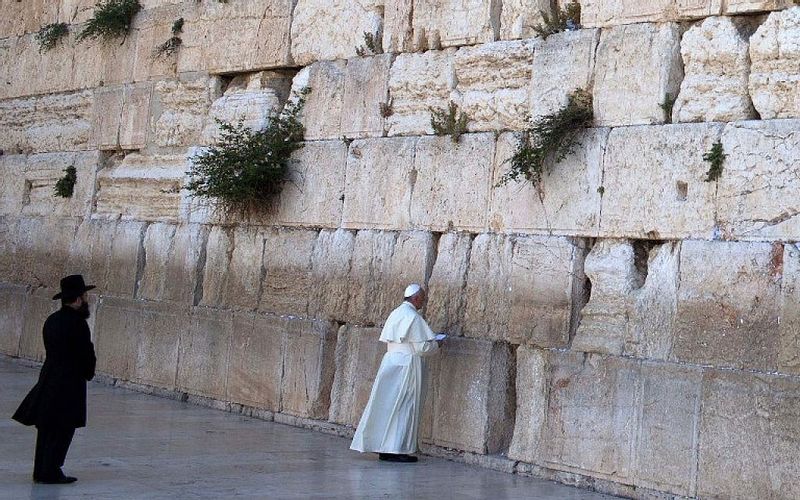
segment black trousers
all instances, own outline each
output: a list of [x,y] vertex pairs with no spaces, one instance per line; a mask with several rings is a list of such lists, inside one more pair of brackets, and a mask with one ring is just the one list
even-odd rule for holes
[[75,428],[51,427],[37,427],[37,434],[33,478],[36,480],[49,480],[60,477],[63,474],[61,468],[64,464],[67,453],[75,432]]

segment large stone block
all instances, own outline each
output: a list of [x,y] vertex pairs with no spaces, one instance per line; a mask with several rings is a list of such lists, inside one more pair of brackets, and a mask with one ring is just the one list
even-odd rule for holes
[[379,341],[380,333],[380,328],[360,328],[343,324],[338,333],[336,347],[336,368],[331,395],[329,421],[353,427],[357,426],[369,398],[374,380],[383,357],[386,352],[386,344]]
[[660,105],[667,95],[677,96],[683,73],[680,52],[681,29],[676,23],[654,24],[647,23],[615,27],[603,31],[597,50],[594,79],[593,105],[596,124],[609,126],[664,123],[666,116]]
[[685,124],[660,127],[628,127],[612,130],[609,136],[604,158],[604,184],[600,233],[605,236],[643,238],[710,238],[714,232],[714,201],[716,186],[714,182],[703,182],[710,165],[702,158],[720,138],[721,126],[716,124]]
[[548,401],[548,389],[551,379],[547,352],[526,346],[520,346],[516,351],[516,403],[515,420],[513,434],[508,453],[509,459],[532,463],[538,463],[544,454],[541,445],[543,438],[542,434],[547,417]]
[[[26,158],[23,175],[24,185],[22,213],[27,215],[58,216],[87,216],[91,210],[95,186],[95,177],[103,157],[97,152],[72,152],[70,153],[50,153],[31,155]],[[59,179],[65,176],[67,167],[74,167],[76,171],[76,180],[72,196],[68,198],[59,197],[54,195],[55,186]]]
[[229,400],[235,402],[275,411],[280,410],[280,395],[283,373],[283,355],[284,341],[289,320],[282,318],[251,313],[235,313],[233,320],[233,333],[227,379],[227,395]]
[[755,118],[755,112],[747,90],[748,74],[750,70],[749,47],[747,39],[731,17],[711,17],[690,29],[684,34],[681,44],[681,54],[683,59],[685,76],[681,84],[680,92],[674,105],[673,120],[679,122],[733,121]]
[[342,222],[342,226],[349,228],[405,229],[410,226],[410,204],[416,178],[414,163],[417,139],[413,138],[395,137],[394,138],[358,140],[353,142],[348,150]]
[[230,228],[215,226],[210,231],[207,243],[203,282],[203,290],[201,304],[212,307],[219,306],[231,306],[254,311],[258,305],[262,284],[262,256],[264,252],[264,236],[260,228],[250,227]]
[[19,220],[9,236],[13,239],[12,247],[10,272],[6,281],[13,283],[27,284],[36,287],[46,287],[57,288],[61,278],[67,274],[67,270],[71,244],[75,236],[79,221],[71,218],[25,218]]
[[650,22],[650,23],[707,17],[721,14],[723,1],[719,0],[657,0],[642,2],[623,0],[581,0],[581,21],[583,25],[590,27],[601,27],[624,24]]
[[383,5],[384,10],[383,14],[382,47],[386,53],[395,53],[410,52],[414,50],[413,37],[413,29],[412,24],[414,4],[414,0],[384,0]]
[[441,236],[437,245],[436,258],[429,281],[427,313],[429,324],[434,331],[447,333],[451,335],[460,335],[464,327],[463,323],[466,300],[466,287],[471,248],[473,236],[467,233],[460,233],[448,232]]
[[150,156],[132,152],[122,158],[117,157],[97,174],[97,189],[95,215],[110,219],[130,219],[152,221],[177,221],[181,213],[181,189],[186,175],[187,161],[184,155],[162,155]]
[[388,111],[381,105],[389,106],[388,95],[389,75],[393,56],[385,54],[372,57],[361,57],[349,60],[345,69],[345,82],[341,121],[341,134],[347,137],[374,137],[384,135],[385,115]]
[[148,385],[171,389],[176,387],[180,344],[180,339],[185,338],[189,323],[189,307],[172,303],[138,302],[138,310],[134,319],[135,330],[127,332],[139,339],[133,354],[135,361],[132,380]]
[[723,172],[718,182],[718,193],[716,201],[717,218],[720,229],[727,238],[747,240],[781,239],[786,240],[800,240],[800,211],[796,199],[796,180],[800,170],[797,160],[800,150],[798,145],[800,120],[772,120],[731,124],[726,127],[722,136],[723,148],[727,156],[724,163]]
[[45,350],[43,340],[43,325],[49,315],[57,311],[60,306],[60,302],[52,300],[52,296],[58,292],[58,288],[41,288],[28,295],[24,305],[22,330],[19,336],[19,345],[18,356],[37,361],[43,361],[45,357]]
[[424,50],[463,45],[472,45],[497,40],[500,32],[501,8],[501,2],[494,0],[443,0],[436,2],[414,2],[412,13],[413,39],[416,50]]
[[94,341],[97,358],[97,371],[123,380],[132,380],[135,375],[136,366],[138,361],[138,345],[145,335],[140,329],[141,323],[142,303],[130,299],[110,297],[103,297],[98,305],[94,333]]
[[233,326],[233,313],[225,310],[200,307],[192,308],[189,328],[183,331],[181,335],[177,377],[178,388],[187,392],[217,399],[225,399],[227,392],[227,378]]
[[182,147],[200,144],[207,114],[212,103],[220,96],[219,79],[202,76],[178,80],[162,80],[155,83],[152,96],[152,110],[150,120],[150,132],[147,140],[152,144],[159,147]]
[[[149,7],[147,0],[142,3],[143,9],[137,16],[136,44],[133,55],[132,81],[138,82],[177,77],[178,53],[166,54],[159,53],[159,49],[173,37],[172,28],[176,20],[183,18],[185,27],[187,17],[191,18],[190,13],[192,9],[178,4],[182,3],[177,1],[159,2]],[[183,32],[177,35],[181,38],[181,47],[183,44]]]
[[28,297],[26,286],[1,285],[0,288],[0,352],[10,356],[18,356],[20,347],[20,339],[22,335],[25,315],[25,310]]
[[783,271],[781,291],[782,297],[780,331],[780,344],[778,362],[779,371],[800,376],[800,249],[797,244],[785,244],[783,259]]
[[750,39],[750,55],[751,65],[749,79],[749,89],[754,105],[762,119],[787,118],[800,118],[800,78],[797,73],[796,68],[800,61],[800,8],[794,8],[771,14]]
[[324,321],[313,321],[294,319],[289,322],[286,334],[283,377],[281,388],[281,412],[307,418],[328,419],[331,389],[335,372],[335,357],[337,329],[335,324]]
[[[331,139],[342,138],[342,123],[345,92],[345,76],[347,61],[326,61],[315,63],[303,69],[294,77],[292,85],[292,93],[297,94],[305,88],[311,88],[311,92],[307,96],[302,112],[301,120],[305,128],[305,136],[306,140]],[[352,89],[357,92],[361,89]]]
[[495,143],[493,134],[465,134],[455,146],[449,137],[423,137],[418,140],[414,163],[416,176],[412,194],[410,215],[413,227],[439,231],[452,229],[478,231],[485,227],[495,149]]
[[800,473],[800,460],[799,451],[800,421],[797,416],[800,411],[800,386],[796,378],[768,376],[739,372],[710,371],[703,379],[703,400],[700,426],[698,496],[705,498],[723,498],[740,499],[757,498],[772,499],[797,498],[800,494],[800,486],[795,479]]
[[733,14],[741,14],[753,12],[762,12],[789,8],[797,4],[792,0],[727,0],[725,7],[725,13],[730,15]]
[[365,32],[381,40],[383,3],[372,0],[336,0],[325,2],[319,2],[315,0],[298,0],[294,9],[291,26],[291,40],[292,56],[296,64],[307,65],[314,61],[323,60],[346,59],[356,55],[356,49],[365,47]]
[[551,10],[552,2],[545,0],[504,0],[501,5],[500,28],[500,39],[507,40],[526,38],[531,38],[536,36],[535,27],[543,23],[544,19],[542,14],[551,15]]
[[458,50],[454,57],[454,67],[456,82],[455,95],[459,96],[462,110],[469,118],[468,127],[470,131],[503,130],[519,130],[527,128],[529,113],[529,90],[531,78],[532,61],[534,54],[534,43],[529,41],[505,41],[489,43],[474,47],[465,47]]
[[309,297],[312,291],[317,285],[312,278],[312,264],[315,245],[320,234],[316,230],[294,230],[281,228],[268,230],[264,236],[262,287],[258,310],[281,315],[292,315],[303,316],[307,314]]
[[126,149],[143,149],[147,143],[153,88],[152,84],[145,83],[135,85],[129,84],[113,87],[107,87],[96,90],[94,95],[95,101],[93,121],[93,135],[92,144],[101,149],[111,150]]
[[598,234],[601,214],[603,171],[602,164],[610,129],[589,129],[579,135],[576,145],[568,156],[551,166],[543,176],[539,187],[523,180],[501,183],[503,177],[509,170],[508,161],[513,155],[519,139],[514,133],[505,133],[498,138],[494,164],[494,176],[488,215],[488,227],[493,231],[594,236]]
[[137,294],[139,298],[160,301],[178,302],[186,304],[195,304],[202,274],[209,231],[207,227],[196,225],[173,225],[157,223],[148,226],[143,240],[144,264]]
[[[672,353],[673,360],[698,364],[740,368],[764,371],[775,371],[777,367],[779,344],[774,338],[779,328],[781,301],[781,280],[784,250],[781,244],[760,243],[685,241],[682,245],[680,261],[680,279],[675,327],[675,341]],[[709,262],[719,262],[725,265],[709,265]]]
[[312,275],[311,280],[314,285],[310,291],[308,301],[308,313],[311,317],[342,322],[346,322],[350,287],[350,268],[356,236],[355,232],[342,229],[322,229],[314,247],[312,259]]

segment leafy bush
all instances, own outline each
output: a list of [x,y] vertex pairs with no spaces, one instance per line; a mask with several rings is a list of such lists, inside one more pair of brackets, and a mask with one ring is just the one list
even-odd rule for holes
[[545,12],[540,12],[544,22],[533,28],[535,33],[545,39],[550,35],[564,31],[581,29],[580,21],[581,7],[577,0],[565,5],[565,9],[555,8],[552,18]]
[[43,53],[55,47],[60,40],[68,34],[69,30],[69,25],[66,23],[54,23],[43,26],[37,33],[35,38],[39,44],[39,52]]
[[76,170],[74,166],[69,166],[64,171],[65,175],[56,182],[54,189],[55,196],[66,198],[71,198],[74,192],[74,188],[77,178]]
[[720,178],[723,170],[723,166],[725,159],[727,156],[724,152],[722,143],[718,141],[712,147],[712,149],[703,155],[703,160],[709,163],[710,167],[706,175],[705,182],[713,182]]
[[187,188],[192,196],[211,198],[218,202],[217,208],[227,213],[247,215],[263,211],[281,190],[289,172],[289,161],[293,152],[301,148],[305,129],[300,121],[299,116],[310,88],[306,87],[289,103],[281,114],[273,118],[264,130],[254,131],[244,126],[242,122],[232,124],[218,121],[222,132],[219,143],[193,158]]
[[500,185],[523,178],[538,187],[548,165],[557,163],[565,158],[573,149],[577,139],[577,132],[581,129],[590,126],[593,120],[592,99],[591,94],[584,90],[578,89],[569,95],[567,104],[557,112],[544,116],[536,120],[520,139],[515,152],[507,161],[510,165],[510,169],[500,181]]
[[97,5],[94,13],[94,17],[89,20],[84,28],[77,37],[78,41],[89,40],[100,38],[107,40],[125,36],[129,32],[134,16],[143,8],[138,0],[108,0]]
[[441,109],[429,108],[431,115],[431,125],[435,134],[440,136],[449,135],[454,143],[458,142],[461,136],[466,130],[469,119],[465,113],[459,111],[458,105],[450,101],[447,111]]

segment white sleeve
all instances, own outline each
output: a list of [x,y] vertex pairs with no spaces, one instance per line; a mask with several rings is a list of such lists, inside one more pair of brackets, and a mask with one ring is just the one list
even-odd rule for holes
[[438,342],[434,340],[430,340],[423,342],[412,342],[410,343],[414,349],[415,353],[421,356],[429,356],[437,353],[439,349]]

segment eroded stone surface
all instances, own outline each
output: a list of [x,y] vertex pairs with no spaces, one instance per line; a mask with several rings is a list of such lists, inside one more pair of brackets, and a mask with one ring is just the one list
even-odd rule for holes
[[104,297],[98,306],[97,317],[95,321],[94,344],[97,357],[97,364],[96,368],[98,372],[129,380],[133,378],[137,359],[137,346],[143,333],[137,328],[142,308],[137,302],[126,298]]
[[546,352],[526,346],[520,346],[516,351],[516,406],[514,430],[508,454],[509,458],[530,463],[538,463],[543,453],[541,449],[542,433],[547,416],[547,402],[548,394],[547,390],[550,382],[550,369]]
[[135,362],[133,380],[149,385],[170,389],[175,387],[178,366],[180,339],[185,337],[185,332],[189,324],[189,308],[185,306],[176,306],[175,304],[134,301],[136,317],[127,319],[127,334],[138,339],[133,356]]
[[0,335],[0,352],[10,356],[19,356],[20,340],[23,331],[24,317],[24,313],[27,300],[27,289],[22,286],[4,285],[0,287],[0,328],[2,332]]
[[212,78],[198,77],[193,79],[181,80],[161,80],[155,84],[153,92],[153,112],[151,116],[151,134],[150,142],[160,147],[190,146],[200,143],[207,113],[212,103],[219,95],[219,80]]
[[339,329],[336,346],[336,371],[331,394],[331,402],[329,420],[341,424],[356,427],[369,398],[374,380],[383,357],[386,352],[386,344],[379,341],[380,333],[380,328],[362,328],[344,325]]
[[290,321],[287,327],[285,346],[283,381],[281,388],[281,411],[296,416],[320,419],[327,419],[329,410],[331,389],[335,373],[336,325],[323,321],[295,320]]
[[264,234],[262,289],[258,309],[280,315],[305,315],[312,289],[319,285],[312,280],[312,259],[319,232],[312,230],[271,229]]
[[583,25],[592,27],[609,26],[620,24],[641,23],[648,22],[652,23],[685,19],[701,18],[721,14],[723,1],[719,0],[656,0],[645,2],[631,2],[624,0],[581,0],[581,21]]
[[784,246],[782,284],[781,291],[782,295],[780,333],[780,347],[778,361],[779,371],[796,375],[800,374],[800,306],[800,281],[800,249],[797,244],[789,243]]
[[345,73],[347,61],[320,61],[303,69],[294,77],[292,85],[292,93],[297,94],[305,88],[311,88],[311,92],[307,95],[301,116],[301,121],[305,127],[305,138],[309,140],[342,138],[343,133],[341,128],[345,91]]
[[726,3],[725,10],[726,14],[739,14],[751,12],[760,12],[783,9],[789,8],[795,5],[792,0],[728,0]]
[[312,317],[343,322],[347,316],[349,291],[349,274],[356,236],[355,232],[342,229],[333,230],[329,229],[322,229],[314,248],[312,259],[312,281],[315,285],[311,290],[309,298],[309,315]]
[[536,0],[532,1],[522,0],[503,0],[500,20],[500,39],[507,40],[525,38],[531,38],[536,36],[534,28],[543,23],[543,18],[542,14],[551,15],[551,2],[544,0]]
[[345,86],[343,100],[343,111],[341,121],[341,134],[347,137],[367,137],[382,136],[384,132],[385,115],[390,111],[385,107],[389,105],[388,94],[389,74],[393,57],[387,54],[371,57],[361,57],[349,60],[345,69]]
[[415,50],[423,50],[488,42],[497,40],[500,30],[500,12],[501,2],[494,0],[444,0],[435,2],[414,2],[412,23]]
[[145,254],[145,263],[138,291],[138,297],[158,301],[180,302],[186,304],[194,304],[197,298],[199,281],[202,276],[202,264],[204,264],[208,229],[198,225],[176,225],[157,223],[148,226],[144,237],[143,246]]
[[223,305],[250,310],[255,310],[259,302],[262,283],[262,257],[265,245],[262,231],[255,227],[227,228],[214,226],[209,234],[206,252],[206,259],[203,282],[202,305],[213,306]]
[[98,89],[95,93],[95,101],[93,123],[94,138],[92,142],[100,149],[116,150],[121,149],[141,149],[146,145],[148,132],[153,88],[151,84],[142,84],[138,85],[127,85]]
[[227,388],[227,375],[229,364],[229,354],[231,346],[233,323],[233,314],[226,310],[201,307],[192,308],[189,328],[183,332],[180,342],[179,362],[177,376],[177,384],[179,388],[193,394],[221,399],[225,399]]
[[429,325],[435,332],[445,332],[451,335],[459,335],[463,328],[464,309],[467,297],[465,291],[468,270],[470,259],[470,253],[473,236],[467,233],[457,233],[449,232],[441,236],[437,246],[437,253],[429,283],[427,313]]
[[238,312],[234,314],[232,340],[228,373],[227,395],[229,400],[274,411],[280,410],[280,390],[283,380],[283,352],[288,319],[251,313]]
[[800,78],[797,73],[796,68],[800,60],[800,7],[783,11],[772,13],[750,39],[750,57],[752,61],[749,79],[749,89],[754,105],[762,119],[787,118],[800,118]]

